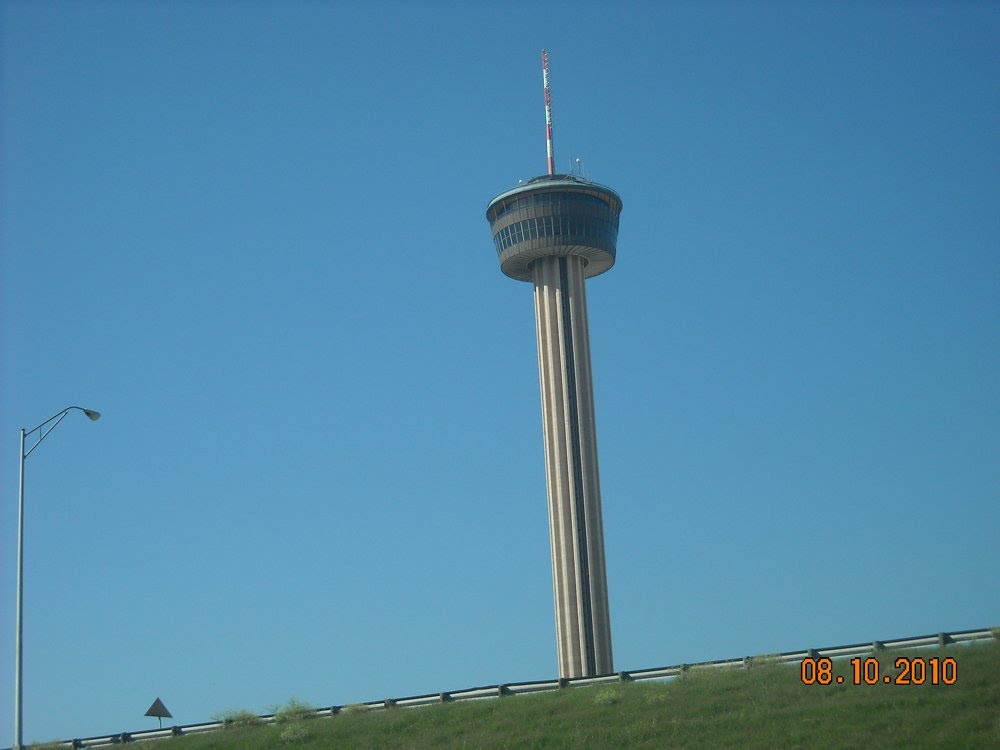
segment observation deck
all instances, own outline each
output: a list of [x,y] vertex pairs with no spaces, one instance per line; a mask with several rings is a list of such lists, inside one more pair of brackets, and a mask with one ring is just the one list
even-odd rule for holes
[[614,263],[622,200],[614,190],[574,175],[556,174],[537,177],[494,198],[489,204],[486,215],[490,224],[502,272],[513,279],[533,282],[532,263],[539,258],[551,256],[581,256],[584,261],[583,274],[588,278],[607,271]]

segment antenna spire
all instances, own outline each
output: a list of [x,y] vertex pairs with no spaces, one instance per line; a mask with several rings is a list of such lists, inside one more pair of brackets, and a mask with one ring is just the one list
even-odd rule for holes
[[548,168],[548,174],[552,176],[555,172],[552,125],[551,100],[549,78],[549,73],[548,56],[547,52],[543,48],[542,54],[543,89],[544,93]]

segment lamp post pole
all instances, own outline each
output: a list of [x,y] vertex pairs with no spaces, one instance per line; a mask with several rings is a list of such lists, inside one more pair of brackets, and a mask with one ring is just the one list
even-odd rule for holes
[[16,617],[15,654],[15,691],[14,702],[15,710],[14,729],[15,735],[13,750],[20,750],[22,746],[22,730],[21,726],[22,708],[22,641],[23,623],[22,614],[23,592],[23,532],[24,494],[25,428],[20,428],[20,452],[18,522],[17,553]]
[[[25,459],[58,424],[70,411],[78,410],[84,413],[92,422],[100,418],[100,412],[77,406],[70,406],[46,420],[31,430],[20,429],[18,513],[16,608],[15,661],[15,694],[14,741],[13,750],[22,750],[22,657],[23,613],[23,544],[24,512],[24,473]],[[27,436],[39,431],[39,436],[29,450],[25,451],[25,441]]]

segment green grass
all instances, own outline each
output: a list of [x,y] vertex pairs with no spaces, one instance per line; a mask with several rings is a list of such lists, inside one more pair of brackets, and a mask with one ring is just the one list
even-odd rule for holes
[[138,744],[158,750],[257,750],[281,748],[448,750],[518,748],[896,748],[1000,748],[1000,641],[910,652],[884,651],[878,655],[883,675],[900,655],[957,659],[957,682],[950,686],[854,685],[848,660],[834,661],[834,675],[845,675],[845,685],[803,685],[796,665],[762,664],[746,670],[693,670],[673,682],[616,684],[497,699],[375,711],[353,711],[329,718],[288,721],[268,726],[238,726],[205,734]]

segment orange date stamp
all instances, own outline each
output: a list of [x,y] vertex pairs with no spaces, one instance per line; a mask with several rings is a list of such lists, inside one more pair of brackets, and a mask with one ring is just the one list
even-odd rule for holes
[[949,657],[943,659],[936,657],[929,658],[900,656],[893,661],[891,668],[885,670],[877,658],[872,657],[864,658],[856,657],[849,660],[850,668],[849,673],[841,674],[836,671],[832,659],[825,657],[803,659],[800,665],[800,680],[805,685],[851,684],[856,685],[955,685],[958,679],[956,659]]

